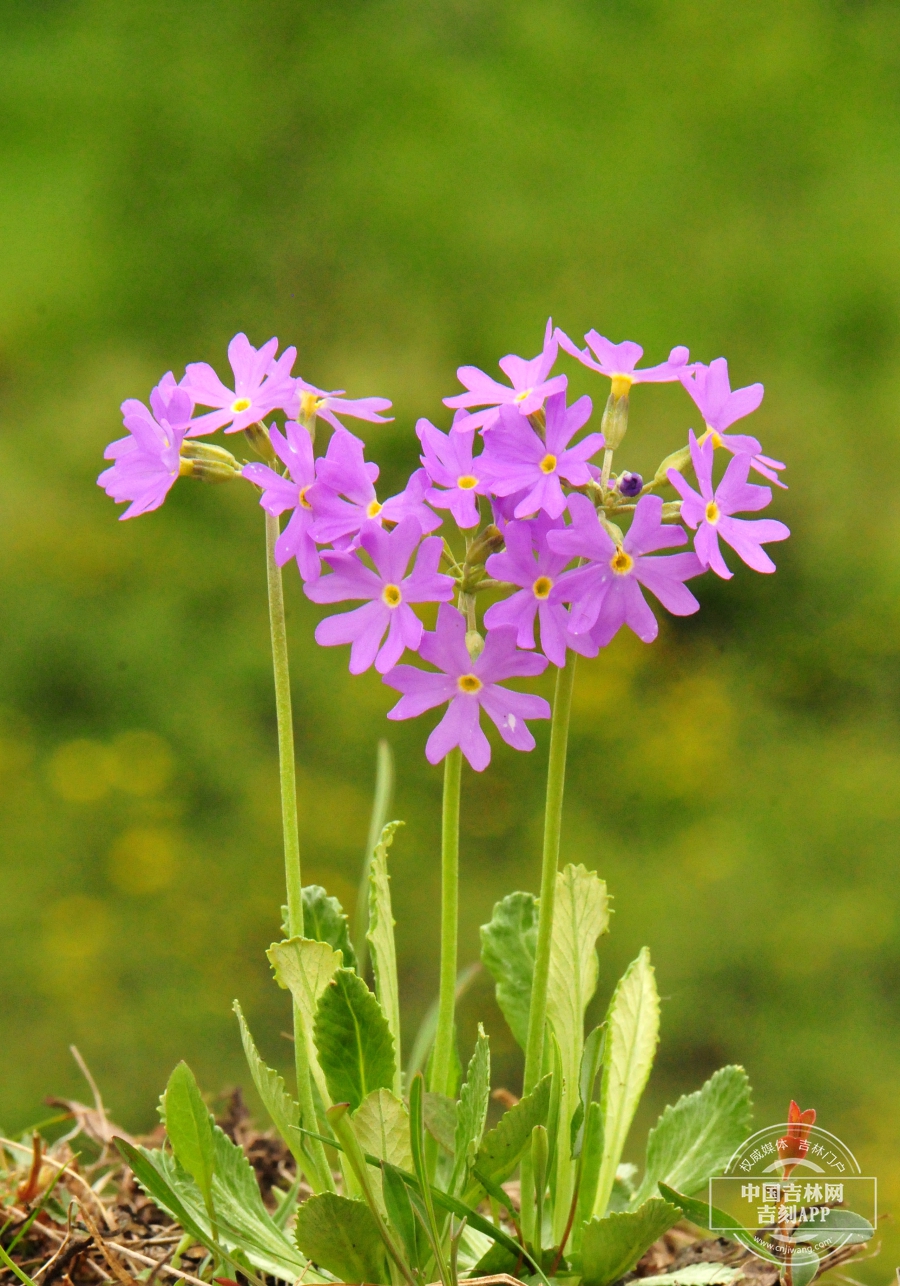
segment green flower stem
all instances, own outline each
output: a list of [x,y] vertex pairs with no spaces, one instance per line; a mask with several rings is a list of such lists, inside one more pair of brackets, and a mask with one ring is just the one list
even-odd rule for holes
[[451,1093],[451,1074],[454,1032],[454,1020],[457,961],[458,911],[459,820],[461,771],[461,750],[457,747],[450,751],[445,759],[442,820],[442,886],[439,1009],[430,1080],[430,1091],[445,1094]]
[[[551,727],[544,828],[538,927],[522,1094],[531,1093],[540,1078],[543,1060],[549,971],[561,829],[569,725],[577,655],[569,649],[564,667],[557,672]],[[521,1204],[523,1230],[528,1240],[533,1240],[535,1218],[532,1168],[527,1153],[521,1168],[522,1193]]]
[[[289,936],[303,936],[304,927],[293,727],[282,574],[275,560],[275,545],[281,530],[277,516],[265,513],[269,611],[276,703]],[[316,1119],[308,1057],[307,1041],[301,1012],[295,1003],[293,1010],[295,1061],[298,1096],[302,1123],[309,1129],[316,1125]],[[321,1142],[310,1139],[306,1145],[311,1167],[307,1177],[314,1191],[334,1190],[334,1182]]]

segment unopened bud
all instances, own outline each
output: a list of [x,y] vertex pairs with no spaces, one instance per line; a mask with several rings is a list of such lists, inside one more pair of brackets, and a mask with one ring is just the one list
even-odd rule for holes
[[488,556],[501,550],[505,543],[503,534],[497,526],[489,523],[475,538],[466,555],[466,566],[474,566],[484,563]]
[[179,477],[192,477],[205,482],[215,483],[228,482],[241,475],[241,470],[235,457],[224,448],[192,440],[183,443],[180,456]]
[[268,430],[264,424],[257,422],[247,427],[244,431],[245,436],[253,449],[258,455],[269,463],[274,463],[278,460],[270,440]]
[[528,415],[527,417],[529,421],[542,440],[545,438],[546,424],[546,418],[544,408],[539,408],[538,410]]
[[691,455],[689,446],[684,446],[666,457],[660,464],[651,484],[655,486],[661,485],[668,480],[668,471],[674,469],[680,473],[684,472],[691,462]]
[[677,518],[681,517],[682,500],[666,502],[662,505],[661,515],[662,520]]
[[628,427],[628,414],[629,404],[628,389],[618,395],[614,384],[613,390],[608,397],[601,424],[601,430],[603,434],[606,450],[616,450],[622,442]]
[[476,630],[467,630],[465,637],[465,642],[471,661],[476,661],[481,654],[484,648],[484,640],[480,633]]
[[640,494],[643,487],[643,480],[640,474],[628,472],[623,472],[618,478],[616,482],[616,486],[620,494],[624,497],[634,497]]

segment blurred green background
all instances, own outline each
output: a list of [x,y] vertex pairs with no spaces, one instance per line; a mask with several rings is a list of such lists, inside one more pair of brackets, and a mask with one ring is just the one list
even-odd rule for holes
[[[8,0],[0,8],[0,471],[0,834],[0,1122],[9,1131],[41,1118],[44,1095],[86,1093],[66,1047],[78,1043],[122,1125],[149,1128],[167,1071],[184,1055],[211,1091],[246,1081],[230,1001],[238,995],[269,1058],[287,1064],[285,997],[270,983],[263,950],[277,932],[281,866],[261,515],[248,488],[179,484],[162,511],[125,525],[93,482],[125,396],[144,397],[163,371],[205,358],[226,372],[224,347],[235,330],[299,346],[298,370],[315,383],[394,399],[394,425],[363,428],[389,495],[415,460],[414,420],[423,413],[446,425],[457,365],[537,352],[547,315],[577,337],[587,328],[642,342],[652,362],[683,342],[697,359],[728,355],[734,384],[767,384],[754,432],[791,467],[772,512],[794,528],[775,575],[703,580],[699,616],[666,624],[653,648],[624,637],[579,671],[563,855],[600,870],[616,899],[612,935],[602,944],[599,1012],[624,965],[649,943],[664,1000],[661,1054],[642,1121],[729,1059],[749,1068],[761,1126],[782,1119],[792,1096],[853,1147],[889,1209],[900,1204],[898,817],[900,813],[900,447],[900,8],[883,0],[323,0],[315,5],[272,0]],[[429,723],[384,724],[391,696],[373,673],[351,681],[345,651],[314,648],[314,610],[287,576],[307,875],[353,906],[379,737],[387,732],[399,761],[394,891],[409,1036],[436,989],[439,774],[421,754]],[[479,927],[503,892],[537,886],[545,728],[531,757],[499,747],[487,774],[465,773],[461,958],[476,958]],[[621,465],[648,472],[697,420],[682,389],[638,388]],[[465,1057],[480,1015],[494,1038],[497,1081],[517,1088],[519,1060],[483,981],[464,1003],[459,1029]],[[606,383],[566,363],[573,390],[604,399]],[[890,1248],[857,1276],[887,1281],[897,1256]]]

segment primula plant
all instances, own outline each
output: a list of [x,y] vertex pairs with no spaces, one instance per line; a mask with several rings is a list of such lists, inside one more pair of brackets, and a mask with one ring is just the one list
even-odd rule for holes
[[[123,403],[126,436],[111,444],[99,482],[130,518],[158,508],[178,478],[249,483],[264,512],[287,885],[283,938],[267,951],[276,980],[292,999],[296,1092],[261,1059],[238,1004],[234,1006],[253,1081],[299,1172],[274,1213],[264,1205],[244,1155],[215,1125],[185,1064],[173,1073],[161,1104],[169,1145],[154,1151],[119,1142],[141,1185],[210,1253],[214,1271],[293,1280],[420,1284],[506,1272],[545,1283],[554,1278],[607,1286],[629,1271],[652,1243],[693,1209],[690,1198],[748,1134],[749,1088],[743,1069],[728,1066],[665,1112],[648,1138],[643,1173],[621,1162],[627,1136],[650,1072],[658,1039],[659,999],[646,948],[617,983],[601,1025],[586,1033],[585,1014],[598,982],[597,944],[608,928],[607,887],[594,871],[558,864],[568,731],[577,656],[595,657],[624,626],[648,644],[658,636],[658,610],[685,617],[700,609],[692,585],[706,572],[729,579],[728,551],[759,573],[776,570],[765,548],[790,534],[778,520],[754,517],[773,497],[750,473],[780,487],[783,464],[764,455],[756,437],[730,429],[760,406],[762,385],[731,390],[726,360],[694,364],[681,346],[660,364],[640,367],[642,348],[588,332],[583,349],[548,322],[541,354],[500,360],[504,383],[473,367],[459,368],[463,392],[444,399],[454,416],[445,430],[419,419],[420,464],[399,494],[379,496],[379,469],[347,421],[383,425],[389,401],[323,390],[292,374],[296,353],[273,340],[256,350],[241,333],[229,344],[230,379],[201,362],[163,377],[148,401]],[[302,885],[282,568],[294,563],[308,599],[325,608],[314,637],[324,647],[348,647],[351,674],[374,668],[398,695],[388,720],[425,719],[424,752],[430,764],[443,763],[440,989],[433,1021],[424,1024],[404,1071],[388,857],[397,822],[389,822],[390,754],[384,749],[354,943],[342,908],[322,888]],[[463,980],[457,960],[459,814],[462,758],[479,773],[491,764],[490,724],[516,752],[534,750],[533,721],[551,720],[540,891],[510,893],[482,929],[482,961],[495,980],[498,1004],[525,1056],[522,1095],[489,1130],[490,1050],[483,1029],[461,1068],[453,1015]],[[680,383],[694,425],[648,479],[619,466],[633,385]],[[601,377],[605,403],[598,427],[587,395],[569,405],[566,374],[554,372],[560,348]],[[556,669],[553,703],[516,686],[550,667]],[[208,438],[220,429],[257,455],[251,463]]]

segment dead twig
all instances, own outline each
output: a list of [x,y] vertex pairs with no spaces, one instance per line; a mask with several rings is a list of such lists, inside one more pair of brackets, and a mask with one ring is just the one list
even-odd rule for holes
[[84,1205],[80,1205],[80,1214],[94,1242],[116,1279],[124,1286],[138,1286],[134,1278],[118,1261],[111,1253],[98,1227]]

